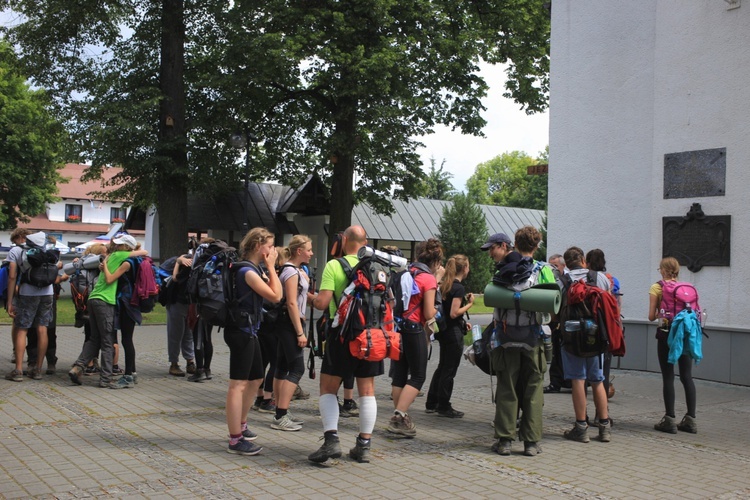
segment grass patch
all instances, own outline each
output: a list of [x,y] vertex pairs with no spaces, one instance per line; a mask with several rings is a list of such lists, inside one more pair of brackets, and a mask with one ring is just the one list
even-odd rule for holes
[[[75,308],[71,298],[63,295],[57,303],[57,324],[61,326],[70,326],[74,325]],[[143,313],[143,325],[166,324],[166,311],[164,307],[157,303],[154,309],[151,313]],[[0,325],[8,325],[12,323],[12,319],[8,315],[6,309],[0,309]]]
[[473,307],[469,310],[469,314],[488,314],[493,312],[493,308],[485,306],[484,301],[484,295],[475,295],[475,299]]

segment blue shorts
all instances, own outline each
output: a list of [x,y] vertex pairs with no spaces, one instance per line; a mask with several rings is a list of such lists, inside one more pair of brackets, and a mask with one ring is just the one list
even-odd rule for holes
[[583,358],[575,356],[569,353],[563,348],[561,351],[561,355],[564,377],[567,380],[585,380],[592,383],[601,382],[604,380],[603,371],[603,354],[587,358]]

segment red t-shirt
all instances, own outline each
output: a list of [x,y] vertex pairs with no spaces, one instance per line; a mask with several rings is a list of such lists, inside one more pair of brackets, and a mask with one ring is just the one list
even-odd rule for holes
[[419,293],[411,296],[407,312],[411,311],[411,314],[405,315],[405,319],[416,323],[423,324],[425,320],[423,313],[423,309],[422,305],[424,293],[429,290],[437,290],[437,283],[434,275],[426,272],[421,272],[415,277],[414,281],[416,282]]

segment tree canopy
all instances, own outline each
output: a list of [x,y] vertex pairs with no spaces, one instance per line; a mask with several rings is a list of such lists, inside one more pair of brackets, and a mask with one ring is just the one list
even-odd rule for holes
[[38,84],[52,91],[60,113],[76,139],[76,154],[92,162],[91,176],[105,165],[123,166],[122,175],[114,180],[121,188],[113,193],[145,208],[156,202],[162,225],[175,223],[189,188],[208,196],[238,188],[244,173],[241,151],[233,150],[226,139],[236,129],[257,134],[263,143],[250,152],[251,180],[279,180],[292,185],[314,170],[332,188],[331,231],[341,230],[350,223],[353,204],[364,200],[381,212],[390,210],[389,196],[404,198],[417,194],[423,174],[417,152],[418,138],[443,123],[469,134],[482,134],[482,101],[488,86],[478,73],[478,62],[508,63],[507,94],[531,114],[547,106],[549,56],[549,17],[542,0],[484,0],[468,3],[440,0],[344,0],[201,1],[184,4],[182,0],[147,1],[55,0],[0,0],[0,4],[25,16],[6,31]]
[[487,225],[483,211],[464,193],[459,193],[454,197],[452,206],[444,208],[442,217],[439,224],[439,238],[443,244],[447,257],[457,254],[462,254],[468,257],[470,264],[470,272],[464,283],[469,291],[483,293],[485,285],[489,282],[492,275],[493,263],[487,252],[482,251],[480,247],[485,243],[488,237]]
[[64,136],[61,124],[54,120],[48,108],[50,101],[43,90],[31,90],[19,68],[16,57],[12,49],[7,43],[0,41],[0,227],[4,229],[14,229],[19,221],[27,222],[29,218],[45,211],[47,204],[56,200],[57,183],[63,182],[57,170],[62,166],[61,148]]
[[528,175],[527,167],[545,162],[546,155],[542,153],[542,159],[535,159],[521,151],[513,151],[508,153],[504,153],[488,161],[477,166],[473,175],[468,179],[466,184],[469,197],[476,203],[513,207],[546,210],[547,204],[547,175]]

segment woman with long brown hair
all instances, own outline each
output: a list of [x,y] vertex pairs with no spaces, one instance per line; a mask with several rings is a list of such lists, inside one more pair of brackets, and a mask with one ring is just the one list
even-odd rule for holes
[[432,377],[427,396],[426,405],[426,413],[436,412],[442,416],[452,418],[462,418],[464,413],[453,408],[451,402],[454,380],[461,360],[463,349],[463,338],[469,326],[464,319],[464,314],[473,306],[474,296],[470,293],[466,294],[463,282],[470,271],[469,260],[465,255],[457,254],[449,258],[445,266],[445,273],[439,287],[443,301],[443,313],[446,317],[447,329],[435,334],[440,346],[439,363]]

